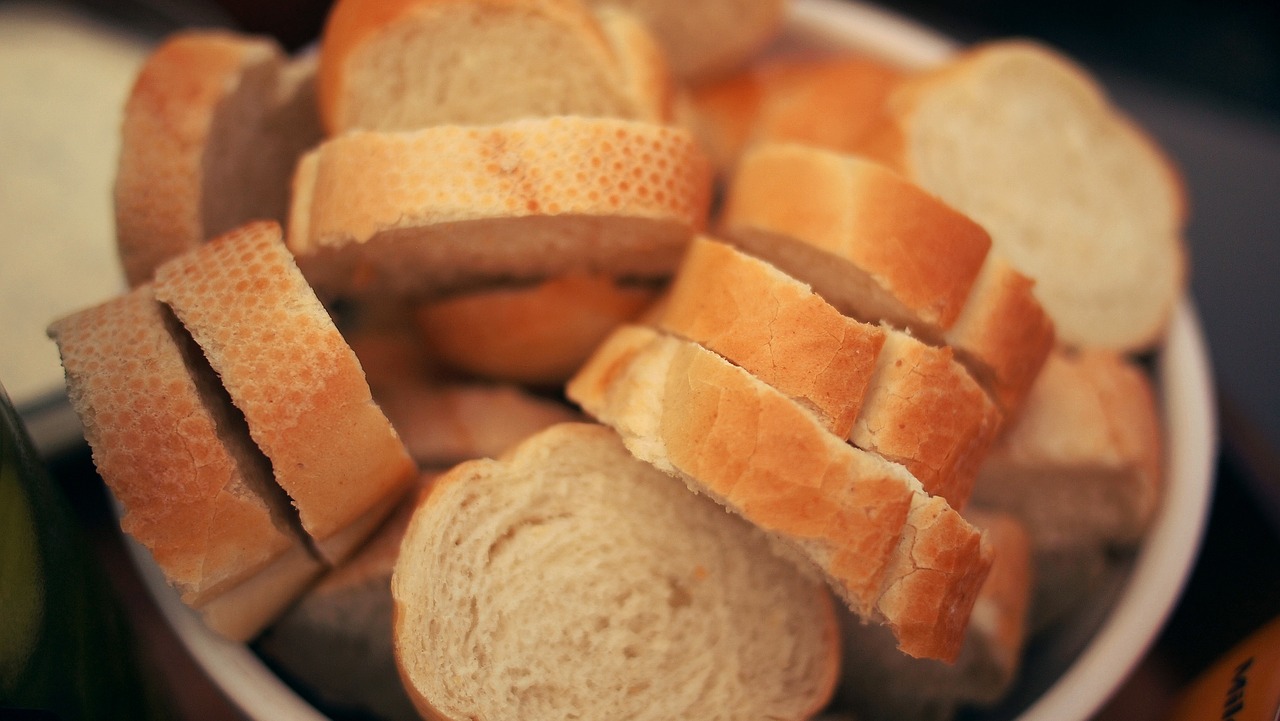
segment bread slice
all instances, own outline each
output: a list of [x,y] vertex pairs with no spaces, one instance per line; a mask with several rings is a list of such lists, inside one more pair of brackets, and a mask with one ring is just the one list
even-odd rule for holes
[[813,411],[828,429],[863,449],[905,466],[930,494],[942,496],[957,509],[965,506],[978,466],[1000,427],[1001,414],[983,390],[953,358],[950,349],[929,346],[893,328],[869,325],[845,317],[805,285],[766,263],[726,244],[702,236],[694,241],[654,318],[657,327],[705,346]]
[[319,291],[326,294],[357,293],[365,289],[421,295],[438,294],[485,281],[534,280],[574,272],[660,278],[670,274],[691,237],[705,227],[711,184],[709,165],[688,131],[649,123],[600,118],[558,117],[519,121],[484,127],[441,126],[410,133],[354,132],[329,141],[303,159],[295,178],[288,244]]
[[616,5],[634,13],[647,23],[665,51],[675,76],[686,82],[704,81],[727,73],[744,65],[780,33],[787,4],[784,0],[605,0],[588,0],[588,4],[598,8]]
[[758,379],[700,346],[638,326],[625,326],[614,333],[567,386],[567,395],[591,415],[616,429],[633,454],[728,507],[770,534],[796,560],[823,573],[854,612],[890,627],[905,653],[949,659],[957,651],[970,608],[990,560],[980,535],[941,499],[927,496],[906,469],[854,448],[826,430],[808,411]]
[[1185,188],[1173,165],[1150,137],[1114,106],[1086,69],[1051,49],[1025,41],[1002,41],[978,45],[936,70],[903,82],[888,101],[889,117],[870,149],[913,181],[986,227],[997,247],[1017,269],[1035,280],[1037,292],[1065,344],[1131,351],[1149,348],[1158,340],[1187,281],[1187,256],[1182,235],[1186,215]]
[[881,115],[891,91],[905,74],[901,69],[869,56],[847,53],[833,56],[785,55],[768,56],[729,76],[691,88],[689,95],[694,112],[692,116],[696,133],[724,177],[731,177],[737,158],[749,147],[760,143],[795,142],[849,153],[860,151],[867,141],[866,137],[882,122]]
[[1012,513],[1027,523],[1037,549],[1094,544],[1124,546],[1140,539],[1154,513],[1162,487],[1163,442],[1158,410],[1150,379],[1135,362],[1110,351],[1093,350],[1076,354],[1060,350],[1051,355],[1030,394],[1022,416],[993,447],[979,473],[974,490],[974,503]]
[[353,130],[413,130],[440,124],[491,124],[527,117],[562,115],[636,118],[644,115],[639,99],[632,97],[621,62],[597,18],[579,0],[341,0],[330,9],[320,45],[319,108],[330,136]]
[[161,262],[247,221],[257,219],[285,220],[292,172],[298,157],[322,138],[314,98],[314,58],[289,59],[272,39],[220,31],[185,31],[170,36],[145,60],[125,106],[114,194],[118,249],[129,286],[147,281]]
[[1003,514],[974,511],[965,514],[987,534],[993,549],[993,565],[978,597],[960,655],[954,664],[905,656],[893,647],[893,638],[881,628],[860,623],[856,618],[843,618],[844,646],[842,677],[834,707],[851,712],[860,721],[899,721],[903,719],[949,721],[965,708],[991,707],[1006,696],[1018,675],[1026,640],[1032,573],[1028,532],[1016,518]]
[[657,123],[671,123],[675,121],[676,99],[681,87],[673,76],[665,50],[654,36],[649,25],[635,13],[617,4],[597,4],[592,9],[619,62],[622,83],[635,103],[633,119]]
[[561,402],[532,394],[517,386],[464,383],[430,383],[405,379],[402,383],[374,388],[374,396],[417,463],[424,468],[444,469],[464,460],[495,457],[525,438],[550,425],[583,420],[576,410]]
[[253,578],[284,580],[271,597],[252,607],[240,606],[240,619],[220,623],[223,614],[208,612],[213,629],[239,640],[253,635],[273,616],[272,612],[293,599],[322,568],[310,555],[286,498],[271,478],[271,471],[198,349],[167,310],[155,300],[149,283],[129,293],[55,321],[48,330],[61,352],[69,400],[82,422],[97,470],[121,507],[121,528],[149,552],[166,579],[188,606],[221,609],[232,588],[251,585]]
[[419,717],[398,676],[392,639],[392,606],[390,583],[402,540],[420,496],[426,492],[438,474],[422,474],[412,490],[367,543],[350,559],[330,571],[269,628],[255,644],[255,649],[284,677],[320,701],[326,709],[355,714],[370,714],[389,721],[419,721]]
[[354,354],[298,270],[283,243],[278,225],[271,222],[250,223],[163,264],[156,272],[155,297],[169,306],[199,345],[249,426],[250,435],[271,461],[275,479],[298,508],[301,523],[326,559],[337,562],[346,557],[383,519],[417,471],[399,438],[376,405]]
[[577,370],[595,348],[616,326],[633,320],[648,308],[659,292],[655,284],[626,283],[605,275],[570,274],[551,278],[533,284],[490,288],[449,295],[417,306],[415,317],[423,336],[440,362],[458,371],[485,379],[542,387],[562,386]]
[[807,719],[825,705],[834,689],[839,651],[834,606],[825,588],[773,554],[767,539],[755,529],[630,455],[612,431],[599,425],[567,424],[553,427],[524,442],[503,460],[467,462],[442,476],[411,518],[392,577],[395,646],[402,679],[422,715],[434,719],[517,717],[529,721],[583,717],[644,719]]
[[757,146],[743,156],[728,191],[721,230],[730,240],[806,282],[841,311],[866,322],[883,322],[908,330],[929,343],[951,345],[976,379],[984,385],[1007,415],[1014,415],[1053,342],[1052,326],[1030,289],[1033,284],[991,250],[991,240],[980,226],[890,170],[867,159],[809,146],[782,143]]

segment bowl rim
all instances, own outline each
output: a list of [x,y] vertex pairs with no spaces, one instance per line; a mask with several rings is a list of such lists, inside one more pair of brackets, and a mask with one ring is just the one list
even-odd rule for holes
[[[1208,517],[1213,484],[1213,463],[1218,444],[1211,366],[1204,335],[1192,298],[1188,294],[1175,306],[1165,338],[1156,357],[1156,378],[1166,437],[1165,491],[1155,520],[1139,548],[1130,573],[1105,620],[1061,676],[1016,717],[1019,721],[1053,721],[1089,718],[1112,696],[1153,644],[1180,597],[1199,552]],[[323,715],[280,678],[247,645],[222,639],[204,626],[198,615],[179,600],[144,548],[126,536],[127,549],[147,589],[164,618],[199,665],[236,706],[252,718],[327,721]],[[859,0],[789,0],[787,29],[836,48],[855,49],[907,68],[923,68],[941,62],[961,48],[958,42],[896,12]]]

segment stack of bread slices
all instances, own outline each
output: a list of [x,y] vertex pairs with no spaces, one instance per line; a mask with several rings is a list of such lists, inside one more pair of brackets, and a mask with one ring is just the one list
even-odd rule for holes
[[119,249],[130,292],[51,325],[98,469],[122,508],[121,522],[214,632],[246,641],[321,704],[393,718],[807,719],[831,709],[864,719],[949,718],[962,706],[996,704],[1014,683],[1028,634],[1053,626],[1114,555],[1138,543],[1159,499],[1161,431],[1141,355],[1155,348],[1185,280],[1180,189],[1171,166],[1070,60],[1031,43],[989,43],[926,71],[867,57],[789,55],[782,0],[597,3],[584,0],[338,0],[315,51],[291,58],[270,40],[224,32],[182,32],[148,58],[126,107],[116,197]]

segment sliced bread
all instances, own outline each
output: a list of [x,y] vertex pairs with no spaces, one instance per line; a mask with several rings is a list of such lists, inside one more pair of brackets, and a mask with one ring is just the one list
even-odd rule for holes
[[341,0],[329,12],[321,41],[318,91],[321,115],[331,137],[352,130],[413,130],[440,124],[491,124],[520,118],[565,115],[639,118],[646,114],[625,78],[621,61],[596,16],[580,0]]
[[271,461],[276,482],[290,495],[305,529],[325,558],[336,562],[346,557],[383,519],[416,474],[416,468],[398,436],[374,402],[359,363],[293,262],[276,223],[258,222],[241,227],[163,264],[156,272],[155,296],[172,309],[198,344],[248,425],[250,435]]
[[864,158],[809,146],[781,143],[755,146],[742,157],[728,190],[721,229],[728,239],[808,283],[841,311],[866,322],[883,322],[908,330],[929,343],[951,345],[1008,416],[1014,415],[1053,342],[1053,327],[1031,291],[1031,283],[991,250],[991,240],[981,226],[890,170]]
[[[252,636],[322,568],[310,554],[286,497],[272,480],[270,466],[252,442],[240,418],[199,351],[165,307],[156,301],[149,283],[129,293],[55,321],[48,331],[59,347],[66,375],[68,396],[83,425],[97,470],[121,507],[121,528],[147,550],[185,603],[194,607],[210,605],[211,628],[240,640]],[[235,588],[253,586],[253,578],[283,580],[276,596],[239,609],[241,616],[229,619],[225,602],[213,603]]]
[[927,496],[906,469],[855,448],[825,429],[808,411],[776,390],[701,346],[639,326],[625,326],[614,333],[567,386],[567,395],[595,417],[616,429],[633,454],[728,507],[770,534],[786,553],[822,574],[858,615],[888,625],[907,654],[951,659],[958,650],[968,614],[990,560],[980,535],[941,499]]
[[1000,414],[995,405],[946,348],[931,347],[893,328],[868,325],[842,315],[805,285],[762,261],[726,244],[702,236],[693,242],[655,316],[656,326],[712,350],[813,411],[830,431],[864,449],[906,466],[928,493],[945,497],[956,509],[964,507],[978,466],[1000,427]]
[[561,386],[572,376],[600,342],[617,326],[633,320],[645,311],[658,294],[656,285],[628,283],[603,275],[572,274],[550,278],[540,282],[456,293],[419,305],[414,312],[417,324],[437,360],[453,369],[479,378],[543,387]]
[[502,460],[474,461],[458,466],[439,478],[411,518],[392,577],[396,658],[407,690],[426,719],[512,718],[536,721],[576,717],[645,719],[807,719],[825,705],[834,689],[839,650],[833,602],[824,587],[772,553],[764,534],[630,455],[612,431],[599,425],[563,424],[530,438]]
[[706,225],[711,181],[709,164],[688,131],[655,124],[603,118],[557,117],[517,121],[485,127],[440,126],[410,133],[353,132],[327,142],[303,158],[295,179],[288,243],[319,292],[330,294],[358,293],[363,290],[430,295],[486,281],[533,280],[574,272],[661,278],[671,273],[689,240]]
[[1030,393],[1022,415],[993,447],[979,473],[972,496],[976,504],[1005,511],[1021,518],[1030,530],[1037,549],[1096,544],[1118,546],[1132,544],[1142,536],[1155,511],[1162,489],[1163,444],[1157,403],[1149,377],[1137,363],[1111,351],[1096,350],[1078,353],[1058,351],[1051,355]]
[[886,121],[868,150],[987,229],[1000,252],[1020,271],[1036,281],[1036,293],[1056,325],[1063,344],[1129,351],[1151,348],[1160,337],[1187,279],[1187,257],[1182,234],[1186,213],[1185,191],[1177,171],[1156,144],[1112,103],[1086,69],[1049,48],[1027,41],[1002,41],[978,45],[935,70],[903,81],[888,100]]
[[286,219],[290,181],[298,157],[321,139],[313,86],[314,58],[289,59],[273,40],[221,31],[187,31],[170,36],[149,56],[136,79],[125,107],[114,194],[118,249],[129,286],[147,281],[161,262],[252,219]]

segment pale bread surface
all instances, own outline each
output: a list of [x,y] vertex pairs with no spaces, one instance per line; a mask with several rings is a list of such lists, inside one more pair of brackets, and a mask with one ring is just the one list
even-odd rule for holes
[[833,691],[839,650],[833,603],[825,588],[773,554],[765,537],[747,524],[630,455],[613,432],[599,425],[563,424],[529,439],[500,461],[469,461],[442,476],[412,516],[392,578],[397,658],[404,683],[425,717],[435,719],[496,718],[514,713],[530,721],[584,717],[647,719],[806,719],[823,707]]

